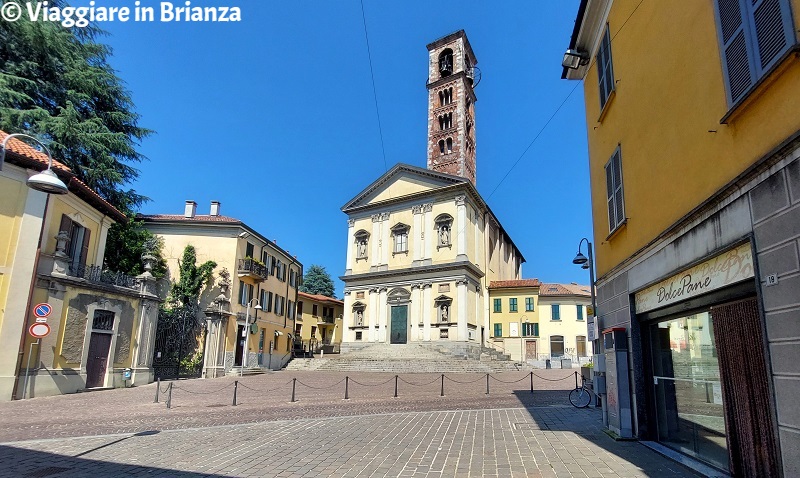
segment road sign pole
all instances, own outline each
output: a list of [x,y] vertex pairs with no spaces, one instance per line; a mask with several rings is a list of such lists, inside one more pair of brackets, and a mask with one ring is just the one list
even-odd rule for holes
[[22,398],[24,400],[26,397],[27,390],[29,379],[30,365],[32,353],[32,349],[34,345],[39,345],[40,339],[37,338],[36,342],[32,342],[30,345],[26,368],[26,373],[24,383]]

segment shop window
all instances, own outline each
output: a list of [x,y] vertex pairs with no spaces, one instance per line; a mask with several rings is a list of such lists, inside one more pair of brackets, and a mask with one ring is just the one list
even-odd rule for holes
[[577,355],[580,357],[587,357],[587,345],[585,336],[576,336],[576,343]]
[[564,337],[559,335],[555,335],[550,337],[550,341],[551,357],[559,357],[564,355]]

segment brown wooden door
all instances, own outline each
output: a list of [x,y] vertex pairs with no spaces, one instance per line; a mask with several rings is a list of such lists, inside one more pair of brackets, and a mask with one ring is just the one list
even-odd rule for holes
[[526,360],[537,360],[537,348],[535,340],[527,340],[526,343]]
[[105,375],[107,369],[107,365],[112,335],[111,334],[93,333],[91,335],[88,354],[86,372],[87,370],[86,388],[103,387]]

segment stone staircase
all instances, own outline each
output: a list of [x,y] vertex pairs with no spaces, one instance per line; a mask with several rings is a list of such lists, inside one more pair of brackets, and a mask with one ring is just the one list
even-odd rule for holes
[[403,373],[491,373],[522,370],[522,365],[512,362],[508,356],[494,349],[480,347],[479,345],[453,342],[449,343],[374,344],[362,344],[343,346],[342,351],[338,356],[330,356],[326,354],[323,358],[294,358],[284,370],[312,370],[345,372],[349,371]]

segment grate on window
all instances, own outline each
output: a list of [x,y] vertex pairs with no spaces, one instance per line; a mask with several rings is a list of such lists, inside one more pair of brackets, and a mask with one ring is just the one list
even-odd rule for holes
[[109,331],[113,330],[114,313],[110,311],[100,310],[96,310],[94,314],[93,323],[92,328],[96,330],[105,330]]

